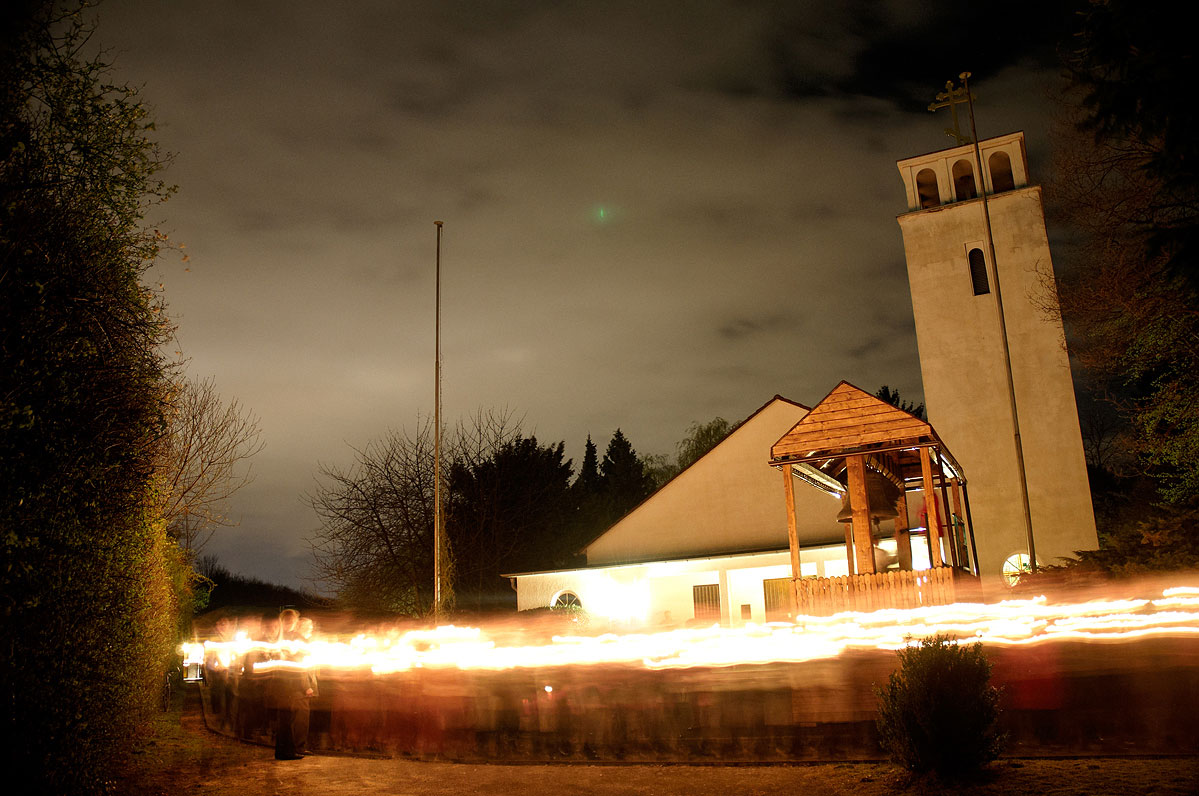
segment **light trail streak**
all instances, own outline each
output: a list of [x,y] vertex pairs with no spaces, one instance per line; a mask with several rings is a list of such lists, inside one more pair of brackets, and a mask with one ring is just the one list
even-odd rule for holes
[[717,626],[646,633],[555,636],[549,644],[500,644],[482,628],[449,626],[376,636],[357,635],[345,643],[333,640],[269,643],[253,641],[241,634],[233,641],[183,645],[188,660],[208,658],[212,666],[229,667],[254,650],[271,659],[252,664],[255,672],[312,667],[365,671],[383,675],[423,668],[456,668],[462,670],[495,670],[612,664],[639,665],[649,669],[726,666],[780,662],[797,662],[832,658],[851,650],[895,650],[940,633],[955,636],[961,644],[979,641],[989,645],[1013,646],[1072,640],[1123,641],[1153,637],[1199,637],[1199,587],[1166,588],[1160,599],[1127,599],[1051,604],[1043,597],[990,604],[972,603],[866,613],[849,612],[827,617],[799,617],[795,623],[748,624],[730,628]]

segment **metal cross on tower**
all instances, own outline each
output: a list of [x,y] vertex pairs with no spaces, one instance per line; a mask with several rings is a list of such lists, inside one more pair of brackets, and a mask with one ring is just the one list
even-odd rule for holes
[[970,103],[974,98],[967,89],[963,78],[963,86],[955,87],[952,80],[946,82],[944,91],[937,93],[935,101],[929,104],[928,109],[931,113],[946,107],[951,109],[953,128],[945,128],[946,135],[955,139],[958,145],[972,143],[973,139],[970,134],[961,132],[956,105]]

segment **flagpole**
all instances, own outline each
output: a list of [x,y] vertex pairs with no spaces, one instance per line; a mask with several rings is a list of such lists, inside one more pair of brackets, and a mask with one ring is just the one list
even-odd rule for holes
[[440,337],[441,321],[440,280],[440,259],[443,221],[434,221],[437,230],[436,235],[436,280],[435,341],[435,358],[434,461],[434,596],[433,611],[435,624],[441,620],[442,595],[442,570],[444,562],[441,561],[442,550],[441,473],[441,350]]

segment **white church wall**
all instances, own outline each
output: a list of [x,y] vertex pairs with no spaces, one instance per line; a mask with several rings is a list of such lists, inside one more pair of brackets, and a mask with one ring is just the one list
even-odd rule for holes
[[[789,578],[791,573],[789,551],[780,550],[760,553],[668,561],[516,575],[518,610],[552,607],[559,594],[570,592],[577,596],[584,610],[594,618],[624,629],[678,627],[694,621],[694,586],[716,584],[720,585],[721,623],[728,625],[765,621],[765,599],[763,581],[776,578]],[[801,574],[806,577],[844,575],[846,556],[844,545],[825,545],[801,550]],[[743,619],[741,609],[743,605],[750,605],[750,619]]]

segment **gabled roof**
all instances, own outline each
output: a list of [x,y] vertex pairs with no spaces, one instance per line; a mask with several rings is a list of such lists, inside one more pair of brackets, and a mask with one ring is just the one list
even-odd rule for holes
[[772,464],[813,460],[852,453],[907,446],[943,445],[930,424],[846,382],[842,381],[804,417],[770,448]]
[[[732,430],[726,438],[584,547],[589,566],[713,556],[757,550],[786,549],[787,525],[779,473],[768,466],[765,455],[772,443],[808,411],[803,405],[776,395]],[[808,545],[843,537],[843,530],[835,520],[837,502],[824,505],[828,496],[816,494],[803,497],[815,508],[806,514],[799,534]]]
[[[774,396],[743,420],[732,426],[723,438],[685,469],[676,473],[664,482],[649,495],[630,509],[624,516],[631,514],[648,501],[652,500],[660,492],[665,489],[685,472],[693,467],[706,457],[711,455],[736,433],[752,421],[765,410],[779,401],[804,411],[810,411],[809,407],[778,394]],[[621,521],[623,517],[616,519],[613,525],[598,532],[576,552],[585,554],[588,547]]]

